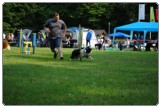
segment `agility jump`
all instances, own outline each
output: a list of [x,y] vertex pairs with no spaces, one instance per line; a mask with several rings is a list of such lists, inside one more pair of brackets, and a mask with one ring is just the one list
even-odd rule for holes
[[[32,54],[30,53],[35,54],[36,40],[36,33],[32,33],[31,35],[31,39],[29,39],[31,40],[27,39],[26,40],[22,37],[26,36],[23,34],[27,33],[25,31],[27,30],[22,30],[21,28],[19,35],[18,34],[19,38],[19,53],[22,54],[23,53],[30,54]],[[30,36],[31,31],[29,34]]]

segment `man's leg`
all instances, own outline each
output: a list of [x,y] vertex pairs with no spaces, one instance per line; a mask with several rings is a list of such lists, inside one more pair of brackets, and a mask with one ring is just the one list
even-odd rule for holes
[[49,39],[50,43],[50,48],[51,50],[54,54],[54,59],[58,58],[57,57],[58,52],[57,51],[55,47],[56,45],[56,39]]
[[58,51],[60,55],[60,59],[63,59],[63,55],[61,45],[60,47],[61,42],[61,38],[59,37],[57,37],[56,41],[56,45],[58,49]]
[[60,53],[60,58],[63,58],[62,48],[60,47],[58,47],[59,55]]

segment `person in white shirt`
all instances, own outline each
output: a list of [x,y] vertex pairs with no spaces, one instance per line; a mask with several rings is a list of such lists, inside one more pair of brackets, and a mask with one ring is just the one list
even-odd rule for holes
[[6,36],[3,32],[3,40],[6,39]]
[[14,39],[14,36],[12,32],[11,34],[11,41],[15,40]]
[[130,42],[128,38],[126,38],[126,42],[125,40],[124,44],[122,44],[123,48],[129,48]]

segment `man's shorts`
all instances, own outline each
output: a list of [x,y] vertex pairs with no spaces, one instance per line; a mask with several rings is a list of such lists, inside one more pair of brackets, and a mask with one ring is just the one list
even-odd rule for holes
[[49,39],[50,45],[51,50],[55,50],[53,49],[60,47],[61,43],[61,39],[62,38],[58,37],[55,39]]

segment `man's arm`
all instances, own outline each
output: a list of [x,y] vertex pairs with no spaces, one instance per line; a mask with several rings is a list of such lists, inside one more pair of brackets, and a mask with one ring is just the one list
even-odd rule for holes
[[64,31],[63,33],[65,36],[67,28],[65,24],[64,27]]
[[65,37],[66,33],[67,27],[65,23],[63,23],[63,37]]

